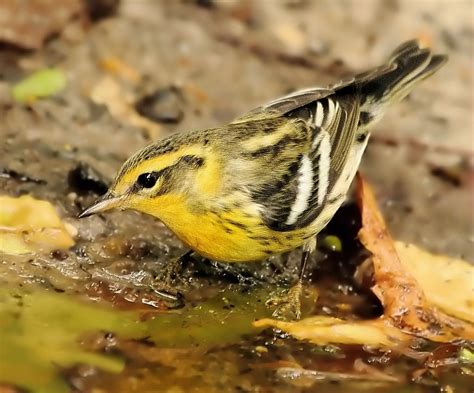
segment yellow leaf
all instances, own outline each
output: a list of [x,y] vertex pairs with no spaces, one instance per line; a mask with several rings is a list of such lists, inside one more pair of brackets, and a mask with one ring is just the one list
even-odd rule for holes
[[255,321],[254,326],[258,328],[269,327],[274,327],[283,330],[298,339],[307,340],[315,344],[320,345],[335,343],[340,344],[350,344],[367,345],[377,347],[385,347],[390,348],[398,345],[402,342],[410,339],[409,335],[405,334],[382,319],[366,321],[347,321],[332,317],[324,316],[313,316],[299,321],[291,322],[270,319],[268,318]]
[[17,233],[6,233],[0,230],[0,252],[17,255],[30,253],[33,251]]
[[[362,219],[362,227],[359,232],[359,238],[364,247],[372,253],[371,259],[374,267],[374,276],[375,284],[372,289],[384,307],[384,317],[394,326],[407,333],[439,342],[449,342],[462,338],[474,340],[474,325],[452,317],[443,312],[431,303],[419,281],[424,281],[430,275],[441,275],[444,269],[449,269],[448,265],[436,272],[428,261],[420,261],[428,273],[419,275],[418,280],[402,262],[378,206],[372,188],[359,174],[357,178],[357,196]],[[465,288],[458,286],[458,291],[464,291]],[[451,296],[448,292],[446,296],[448,300]]]
[[423,290],[428,301],[450,315],[472,322],[474,322],[474,266],[463,260],[442,255],[438,255],[430,253],[416,246],[397,241],[395,244],[397,252],[403,265],[417,280]]
[[0,252],[11,254],[21,254],[39,252],[47,252],[56,249],[65,249],[72,246],[74,242],[54,208],[48,201],[37,200],[27,195],[16,198],[7,196],[0,196]]

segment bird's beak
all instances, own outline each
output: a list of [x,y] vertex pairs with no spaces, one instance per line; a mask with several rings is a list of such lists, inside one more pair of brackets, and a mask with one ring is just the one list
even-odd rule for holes
[[123,203],[124,196],[114,197],[107,193],[96,201],[96,202],[85,210],[79,215],[79,218],[83,218],[99,213],[104,212],[116,207],[120,207]]

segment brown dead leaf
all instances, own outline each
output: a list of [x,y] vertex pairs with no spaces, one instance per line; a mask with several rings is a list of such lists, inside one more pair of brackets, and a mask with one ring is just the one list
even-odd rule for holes
[[47,201],[38,200],[27,195],[16,198],[7,196],[0,196],[0,253],[15,254],[24,254],[28,253],[49,251],[57,249],[66,249],[74,245],[74,241],[67,229],[67,226],[62,222],[53,206]]
[[384,307],[384,318],[388,319],[394,326],[407,333],[439,342],[448,342],[459,338],[474,339],[474,326],[446,315],[429,303],[421,287],[413,276],[400,261],[394,242],[386,227],[384,220],[378,207],[372,190],[367,182],[359,175],[357,179],[357,195],[362,218],[362,227],[359,233],[359,238],[363,245],[373,254],[371,258],[374,266],[374,277],[376,284],[372,289]]

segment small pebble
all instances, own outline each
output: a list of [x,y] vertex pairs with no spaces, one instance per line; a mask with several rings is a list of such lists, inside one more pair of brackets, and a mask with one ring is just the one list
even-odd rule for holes
[[332,235],[328,235],[323,238],[321,242],[321,246],[326,249],[333,252],[341,252],[342,250],[342,243],[340,239],[336,236]]
[[135,104],[135,108],[139,114],[159,123],[174,124],[178,124],[184,117],[184,109],[183,111],[184,102],[182,94],[180,89],[172,85],[171,87],[160,89],[143,97]]
[[67,259],[68,257],[68,253],[62,250],[55,250],[51,252],[51,256],[55,259],[59,261],[62,261]]
[[260,345],[255,347],[255,351],[258,353],[267,353],[268,351],[268,349],[264,346],[260,346]]
[[78,231],[76,227],[72,224],[67,222],[64,222],[64,226],[69,235],[74,238],[77,237],[78,233]]
[[118,9],[119,4],[121,0],[87,0],[85,1],[87,8],[88,14],[93,21],[95,21],[114,15]]
[[213,0],[195,0],[196,5],[200,6],[204,8],[214,8],[215,6],[215,4]]
[[77,193],[75,192],[71,192],[67,194],[66,197],[70,202],[75,202],[78,197]]

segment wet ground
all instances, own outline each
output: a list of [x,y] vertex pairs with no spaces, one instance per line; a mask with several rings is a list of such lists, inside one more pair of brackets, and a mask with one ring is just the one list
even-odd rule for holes
[[[36,392],[199,392],[307,392],[384,391],[429,392],[451,385],[461,392],[473,381],[448,367],[434,377],[421,377],[417,384],[410,382],[419,365],[415,359],[397,359],[355,348],[323,347],[300,343],[271,330],[256,333],[249,322],[270,314],[262,303],[274,289],[295,279],[297,251],[287,264],[283,258],[243,267],[213,266],[198,257],[189,260],[174,287],[184,295],[186,307],[163,313],[177,305],[165,302],[152,291],[165,265],[188,250],[159,222],[135,212],[115,212],[78,221],[77,214],[94,200],[127,157],[154,138],[185,130],[217,126],[266,101],[297,88],[328,83],[381,62],[399,42],[416,36],[430,42],[437,51],[450,54],[450,62],[402,103],[393,108],[376,130],[360,168],[376,189],[379,202],[395,237],[436,251],[474,261],[473,202],[473,49],[472,2],[365,1],[363,11],[359,2],[265,1],[232,1],[216,4],[211,1],[163,1],[123,0],[116,15],[91,24],[82,18],[72,19],[61,33],[49,39],[43,49],[27,51],[4,45],[0,53],[0,193],[15,196],[27,194],[53,202],[65,221],[77,229],[76,245],[70,250],[31,256],[1,256],[0,269],[2,312],[15,333],[3,336],[4,364],[0,362],[0,380]],[[377,306],[354,288],[349,277],[354,267],[340,267],[350,256],[319,252],[311,266],[322,296],[315,310],[310,304],[305,312],[365,316],[377,315]],[[14,102],[9,93],[10,86],[32,71],[54,65],[66,72],[67,86],[60,94],[27,105]],[[353,372],[354,359],[362,359],[396,376],[398,382],[330,382],[331,378],[293,378],[278,370],[295,363],[312,370]],[[94,97],[110,77],[119,89],[119,100],[142,104],[138,108],[158,122],[151,129],[130,124]],[[131,73],[115,72],[105,64],[113,58],[131,67]],[[350,207],[338,216],[339,227],[349,228]],[[98,172],[89,176],[99,181],[83,181],[82,171]],[[160,104],[156,107],[146,105],[149,94]],[[316,259],[326,259],[317,270]],[[334,222],[331,231],[339,232]]]

